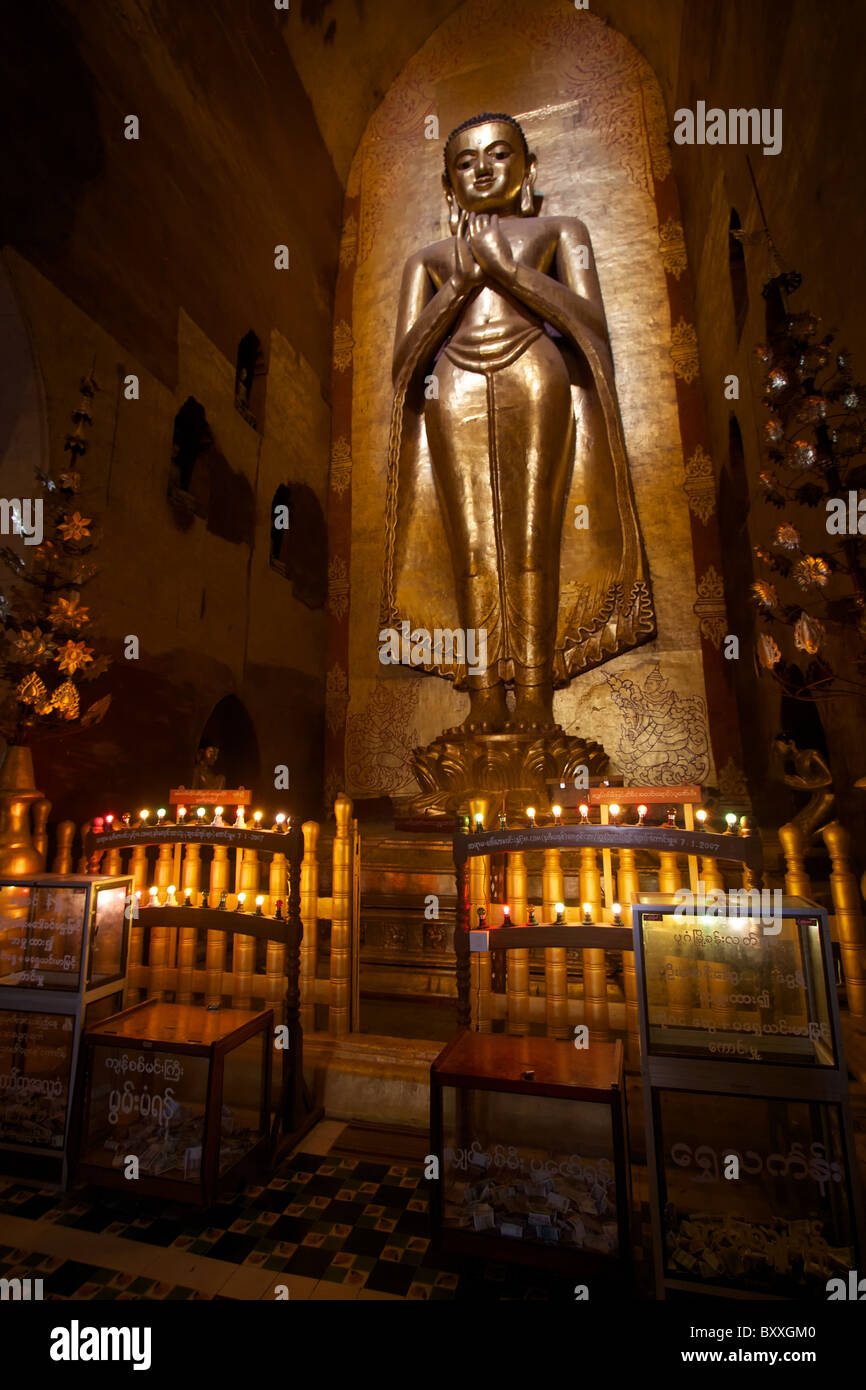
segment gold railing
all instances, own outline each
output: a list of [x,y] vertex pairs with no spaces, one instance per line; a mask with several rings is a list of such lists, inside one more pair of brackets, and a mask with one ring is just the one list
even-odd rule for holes
[[[133,888],[126,1004],[153,996],[182,1003],[230,1001],[236,1007],[249,1007],[254,1000],[274,1006],[285,997],[288,962],[280,922],[288,919],[290,836],[282,829],[233,832],[233,827],[174,825],[163,820],[155,826],[118,827],[95,834],[93,821],[82,826],[77,872],[132,875]],[[319,896],[319,823],[307,820],[301,828],[300,916],[303,927],[299,964],[300,1018],[305,1032],[315,1031],[316,1005],[327,1007],[327,1032],[340,1036],[357,1027],[357,922],[359,837],[351,800],[341,792],[334,804],[335,828],[332,849],[332,895]],[[69,821],[59,824],[53,873],[73,872],[76,826]],[[222,927],[212,913],[217,910],[251,917],[250,933],[239,931],[237,916]],[[320,955],[324,953],[323,924],[331,922],[326,974],[319,979]],[[160,920],[159,908],[188,907],[189,920],[171,914],[172,924]],[[206,926],[197,924],[198,909],[208,909]]]

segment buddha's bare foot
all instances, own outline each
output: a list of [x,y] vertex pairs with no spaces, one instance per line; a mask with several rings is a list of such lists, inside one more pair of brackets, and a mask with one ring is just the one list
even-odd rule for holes
[[501,732],[506,726],[508,711],[503,687],[499,685],[480,690],[470,691],[470,711],[463,723],[446,731],[448,737],[463,734],[492,733]]

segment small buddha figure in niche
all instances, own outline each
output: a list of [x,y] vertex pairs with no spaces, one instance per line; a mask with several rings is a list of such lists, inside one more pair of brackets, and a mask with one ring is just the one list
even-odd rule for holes
[[213,745],[200,747],[196,755],[196,762],[192,782],[192,789],[215,790],[222,790],[225,786],[225,775],[216,772],[215,767],[220,751],[218,747]]
[[[655,635],[655,622],[620,421],[604,307],[587,228],[573,216],[538,216],[535,197],[536,161],[516,120],[484,113],[460,125],[446,141],[444,185],[451,236],[411,255],[403,271],[393,361],[395,395],[390,439],[382,623],[427,631],[458,628],[486,632],[486,669],[431,664],[422,644],[410,663],[451,679],[471,697],[465,733],[553,729],[553,688]],[[509,711],[505,690],[514,691],[514,711]],[[442,546],[430,538],[439,524]]]

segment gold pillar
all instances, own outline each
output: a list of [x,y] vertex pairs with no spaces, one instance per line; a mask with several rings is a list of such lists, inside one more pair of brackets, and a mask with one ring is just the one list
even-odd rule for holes
[[[251,1007],[253,978],[255,959],[255,937],[235,934],[233,940],[233,1003],[237,1008],[247,1009]],[[247,914],[253,914],[257,908],[255,900],[259,893],[260,868],[257,849],[245,848],[241,862],[240,891],[245,894],[245,900],[240,910]]]
[[[205,979],[205,1004],[221,1004],[223,992],[227,940],[225,931],[208,929],[206,941]],[[228,846],[214,844],[209,877],[208,908],[218,909],[223,892],[228,893],[231,868],[228,856]]]
[[[584,1021],[590,1029],[590,1037],[602,1041],[610,1039],[610,1025],[607,995],[606,958],[604,950],[599,948],[582,950],[584,1001]],[[581,901],[581,921],[583,916],[583,904],[588,902],[593,922],[600,923],[602,919],[602,902],[601,885],[596,849],[585,846],[580,848],[580,867],[579,874]]]
[[73,845],[76,828],[74,821],[66,820],[58,825],[56,835],[56,851],[52,868],[52,873],[65,875],[72,873],[72,863]]
[[830,881],[842,962],[846,982],[848,1006],[852,1015],[859,1017],[866,1015],[866,936],[857,880],[849,864],[850,833],[836,820],[824,827],[821,833],[832,861]]
[[683,886],[677,853],[660,851],[659,856],[660,863],[658,879],[659,883],[659,893],[673,895]]
[[717,891],[725,892],[725,883],[716,858],[703,856],[701,860],[701,879],[704,884],[706,894]]
[[[174,965],[174,951],[176,930],[163,925],[155,925],[151,927],[149,960],[151,991],[158,998],[163,999],[168,989],[168,976]],[[153,898],[154,907],[148,909],[157,915],[159,906],[168,903],[168,888],[172,884],[173,870],[173,847],[169,842],[159,846],[154,878],[154,883],[159,891]]]
[[186,843],[181,846],[183,853],[180,877],[180,901],[183,906],[187,901],[185,890],[190,888],[190,925],[181,927],[179,931],[178,948],[178,967],[176,1003],[192,1003],[193,993],[193,975],[195,964],[197,933],[194,909],[199,900],[202,868],[200,845]]
[[329,1031],[336,1036],[346,1035],[350,1030],[351,946],[352,877],[352,834],[351,819],[353,804],[350,798],[341,792],[335,800],[336,831],[333,846],[332,894],[333,898],[331,934]]
[[[640,1056],[637,988],[634,951],[625,949],[622,954],[626,1011],[626,1061],[638,1065]],[[618,848],[618,893],[623,924],[632,927],[632,898],[640,892],[635,850],[629,848]]]
[[810,898],[812,893],[811,882],[805,866],[804,858],[808,842],[807,836],[799,825],[791,823],[779,827],[778,837],[786,859],[785,892],[790,896]]
[[[277,1022],[282,1021],[282,1003],[286,991],[285,970],[285,944],[281,942],[267,941],[264,994],[265,1006],[272,1005]],[[263,911],[272,916],[275,912],[277,900],[282,902],[283,919],[287,918],[288,883],[286,853],[278,851],[273,854],[269,869],[268,893]]]
[[[508,951],[506,990],[507,1029],[509,1033],[524,1036],[530,1033],[529,998],[529,949],[520,949]],[[527,873],[524,852],[513,852],[508,855],[507,880],[507,895],[511,910],[512,921],[517,927],[525,924],[528,910],[527,887]]]
[[[472,952],[470,956],[470,1002],[475,1030],[487,1034],[492,1031],[492,958],[490,952]],[[478,923],[477,908],[484,907],[489,925],[491,869],[490,856],[473,856],[468,861],[470,896],[470,929],[475,929]],[[486,826],[490,803],[488,798],[480,797],[469,800],[471,827],[476,825],[475,817],[479,812],[482,817],[482,826]]]
[[318,893],[319,869],[317,851],[320,828],[316,821],[306,821],[302,827],[304,850],[300,874],[301,916],[303,927],[303,938],[300,954],[300,1015],[302,1028],[306,1034],[315,1030],[315,990],[317,961]]
[[[545,951],[545,998],[546,1030],[548,1035],[558,1039],[567,1039],[570,1035],[568,1014],[567,971],[567,949],[563,947],[547,947]],[[542,883],[543,898],[542,917],[544,922],[553,922],[556,916],[555,903],[564,901],[564,879],[559,848],[544,849]]]

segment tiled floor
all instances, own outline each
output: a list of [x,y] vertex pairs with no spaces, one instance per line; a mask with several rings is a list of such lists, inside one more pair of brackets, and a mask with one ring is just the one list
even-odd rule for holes
[[520,1266],[436,1255],[430,1249],[425,1186],[420,1165],[379,1163],[328,1154],[343,1126],[327,1121],[318,1126],[266,1186],[245,1188],[203,1213],[94,1188],[62,1195],[25,1186],[15,1180],[0,1179],[0,1278],[43,1278],[43,1297],[57,1299],[320,1299],[487,1300],[519,1299],[574,1300],[574,1276],[566,1279]]

